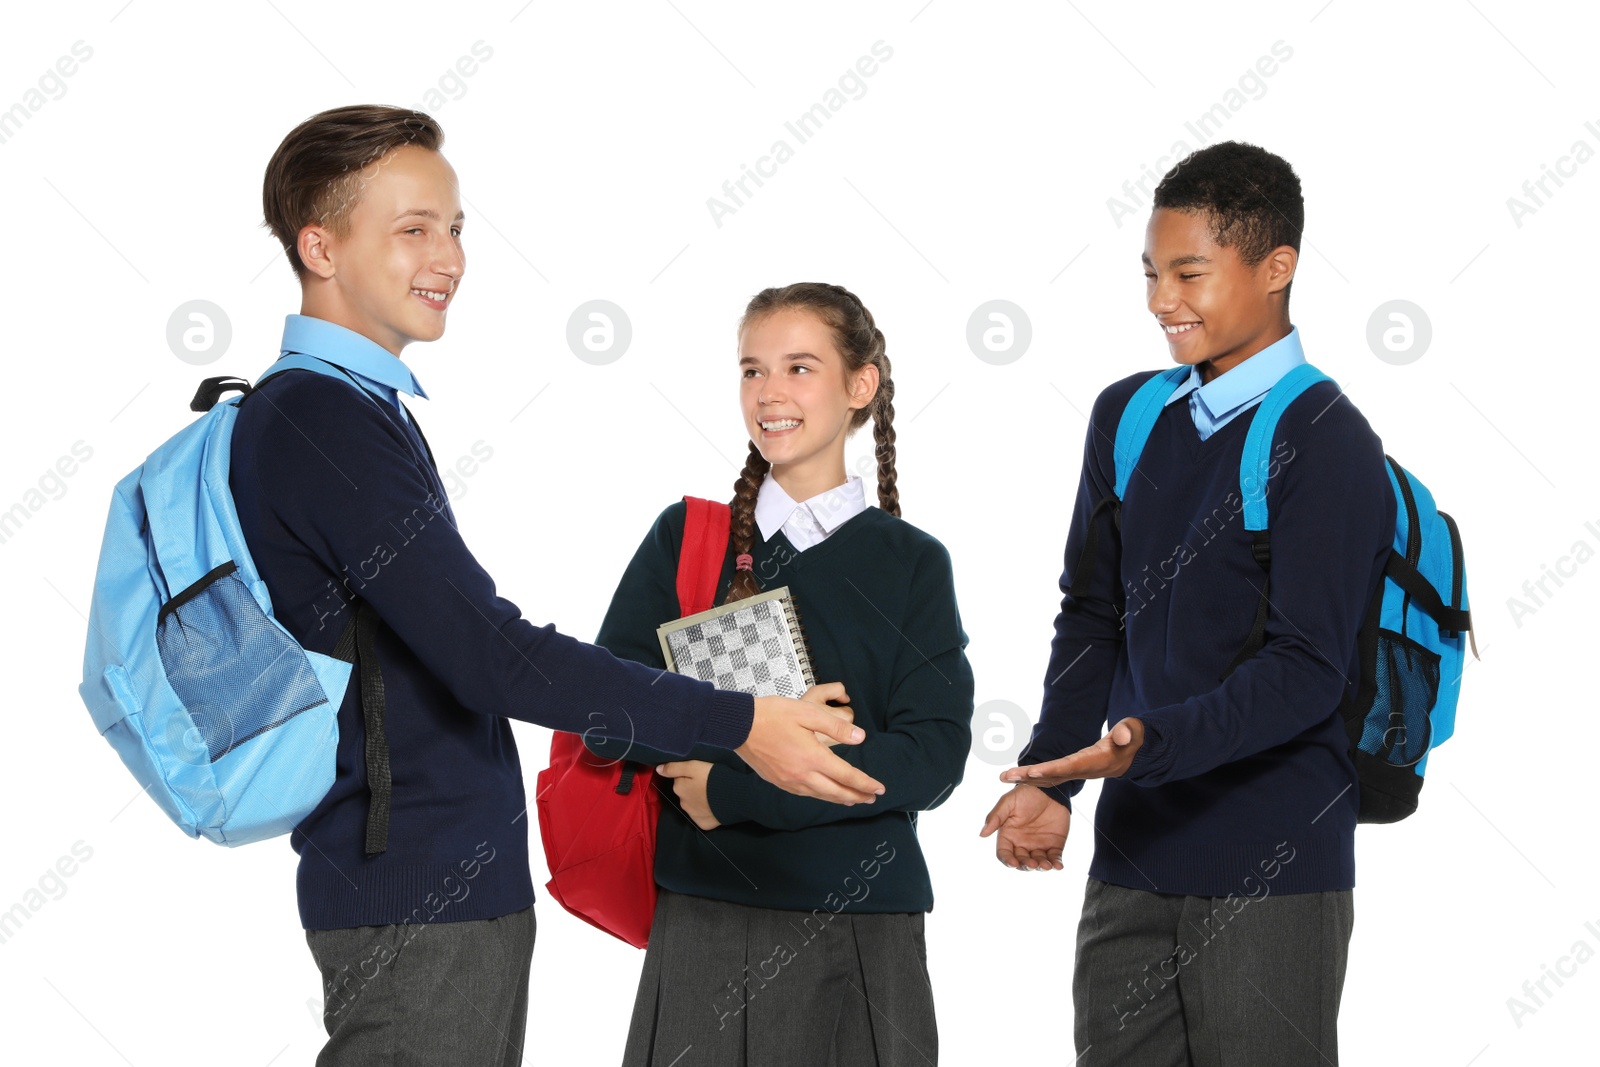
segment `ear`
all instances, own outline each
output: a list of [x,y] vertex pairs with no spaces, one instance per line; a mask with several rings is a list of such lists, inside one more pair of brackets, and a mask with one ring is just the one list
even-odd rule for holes
[[331,278],[335,272],[335,266],[333,260],[333,244],[336,239],[330,231],[314,223],[305,226],[300,230],[297,241],[297,250],[301,260],[309,271],[324,279]]
[[1282,245],[1274,249],[1261,264],[1267,293],[1281,292],[1293,279],[1297,265],[1298,254],[1292,246]]
[[879,368],[873,364],[868,364],[856,372],[852,382],[850,402],[848,406],[852,409],[858,409],[868,406],[876,396],[880,382]]

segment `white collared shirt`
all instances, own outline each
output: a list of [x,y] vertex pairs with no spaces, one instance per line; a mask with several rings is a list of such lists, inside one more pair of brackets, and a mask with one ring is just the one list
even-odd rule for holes
[[851,474],[843,484],[816,495],[803,502],[795,502],[768,471],[758,493],[755,509],[755,519],[764,540],[769,540],[781,529],[797,550],[803,551],[824,540],[851,518],[865,510],[866,504],[862,478]]

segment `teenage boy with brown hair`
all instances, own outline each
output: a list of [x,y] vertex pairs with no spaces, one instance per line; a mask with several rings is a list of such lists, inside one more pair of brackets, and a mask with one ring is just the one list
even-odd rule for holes
[[[288,316],[280,352],[310,355],[331,364],[330,374],[283,372],[265,381],[242,401],[232,439],[231,485],[245,538],[271,596],[277,618],[305,647],[329,654],[357,601],[381,621],[358,644],[382,669],[383,730],[366,730],[360,681],[352,681],[339,712],[338,776],[325,799],[293,832],[300,916],[325,985],[324,1021],[330,1037],[317,1063],[514,1064],[521,1060],[534,932],[525,793],[510,717],[561,730],[628,738],[669,752],[688,753],[698,742],[736,750],[757,773],[790,791],[843,803],[871,802],[881,785],[822,746],[813,730],[850,744],[863,734],[839,713],[804,701],[753,697],[635,664],[528,620],[503,596],[463,542],[426,442],[398,394],[427,396],[399,356],[407,343],[439,339],[463,275],[462,213],[456,174],[439,151],[444,134],[427,114],[400,108],[354,105],[317,114],[284,137],[266,170],[264,217],[302,283],[301,312]],[[391,781],[387,832],[368,813]]]

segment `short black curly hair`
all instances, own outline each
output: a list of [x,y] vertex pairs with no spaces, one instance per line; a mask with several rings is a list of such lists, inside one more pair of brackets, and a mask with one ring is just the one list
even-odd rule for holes
[[[1304,223],[1304,205],[1299,178],[1286,160],[1258,146],[1238,141],[1225,141],[1202,148],[1185,157],[1164,175],[1153,194],[1153,208],[1205,213],[1210,222],[1212,239],[1222,246],[1234,247],[1244,265],[1253,267],[1262,262],[1273,249],[1287,244],[1298,252]],[[1284,292],[1286,302],[1290,286]]]

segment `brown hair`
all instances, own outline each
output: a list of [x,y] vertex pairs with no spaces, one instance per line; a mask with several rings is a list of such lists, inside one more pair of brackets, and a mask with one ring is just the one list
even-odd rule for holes
[[338,238],[349,234],[349,220],[366,184],[361,171],[406,144],[438,152],[444,140],[443,130],[431,116],[415,110],[385,105],[355,105],[323,111],[302,122],[283,139],[267,165],[263,188],[264,223],[283,246],[298,279],[304,279],[307,269],[296,248],[301,228],[313,223],[326,227]]
[[[859,298],[841,286],[822,283],[796,283],[784,287],[764,289],[750,300],[738,327],[741,333],[750,322],[779,310],[801,309],[813,312],[832,329],[836,346],[844,358],[846,379],[870,364],[878,369],[879,385],[872,402],[852,413],[847,433],[852,433],[870,418],[874,421],[875,454],[877,458],[879,507],[898,518],[900,511],[895,472],[894,389],[884,336]],[[754,509],[758,493],[770,465],[752,440],[744,467],[735,483],[730,533],[736,555],[751,552],[755,531]],[[735,570],[728,603],[759,593],[752,570]]]

